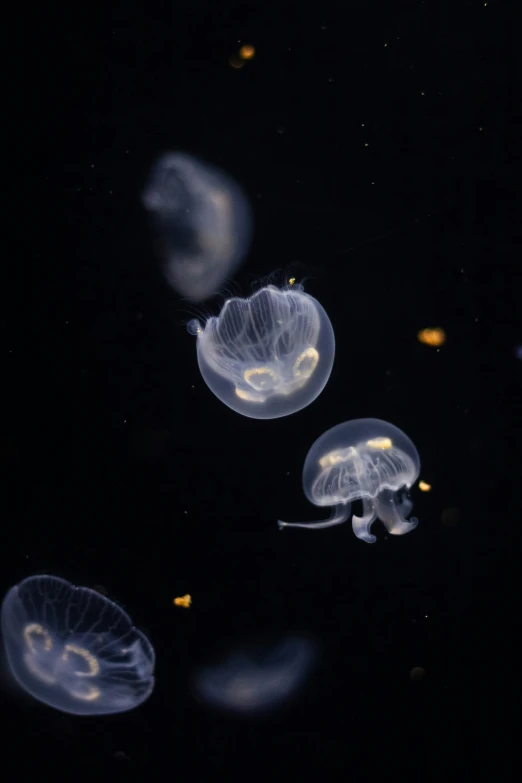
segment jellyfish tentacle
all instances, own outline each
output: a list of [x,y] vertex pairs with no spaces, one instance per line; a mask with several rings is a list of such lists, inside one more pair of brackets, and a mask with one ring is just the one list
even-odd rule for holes
[[381,492],[375,499],[375,505],[377,516],[383,523],[391,535],[402,535],[411,531],[418,525],[418,520],[414,517],[409,520],[405,519],[405,515],[411,511],[411,502],[407,499],[401,501],[397,499],[396,493],[391,490],[387,489]]
[[375,543],[377,537],[370,533],[371,524],[377,520],[377,515],[373,499],[366,497],[362,499],[363,509],[363,514],[361,517],[354,515],[352,517],[352,528],[355,535],[362,540],[368,543]]
[[283,529],[285,527],[295,527],[315,529],[323,529],[343,523],[348,519],[351,510],[351,506],[350,502],[345,504],[337,504],[332,510],[328,520],[304,523],[290,523],[279,520],[278,523],[279,529]]

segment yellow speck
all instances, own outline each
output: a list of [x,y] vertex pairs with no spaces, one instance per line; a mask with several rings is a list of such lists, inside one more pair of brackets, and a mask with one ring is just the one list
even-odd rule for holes
[[422,481],[420,481],[419,484],[419,489],[424,492],[429,492],[431,489],[431,485],[426,482]]
[[443,345],[446,340],[446,332],[441,328],[437,327],[435,328],[426,328],[419,331],[417,336],[419,341],[424,344],[436,347]]
[[255,47],[252,45],[243,45],[239,51],[239,57],[244,60],[250,60],[254,58],[255,54]]
[[190,608],[192,601],[191,595],[187,594],[185,596],[179,597],[174,598],[173,605],[180,606],[184,608]]
[[291,277],[288,282],[290,286],[294,285],[295,283],[296,278],[295,277]]

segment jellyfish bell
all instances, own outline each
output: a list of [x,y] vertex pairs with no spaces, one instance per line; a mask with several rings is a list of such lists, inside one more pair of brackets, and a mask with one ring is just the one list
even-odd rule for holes
[[412,508],[411,502],[404,494],[417,480],[420,470],[420,458],[414,445],[405,433],[390,423],[376,419],[358,419],[342,423],[330,429],[317,439],[308,452],[303,469],[303,488],[307,497],[313,505],[332,507],[330,518],[324,521],[301,523],[278,522],[280,529],[287,527],[302,527],[314,529],[322,529],[345,522],[351,515],[351,502],[359,500],[362,504],[363,512],[361,516],[352,515],[352,526],[354,535],[368,543],[374,543],[377,538],[370,531],[374,522],[379,518],[391,535],[402,535],[414,529],[418,523],[417,518],[406,519]]
[[37,700],[62,712],[79,715],[97,715],[122,712],[135,708],[149,697],[154,685],[154,650],[143,633],[133,626],[129,616],[116,604],[90,588],[77,587],[58,577],[42,575],[27,578],[9,590],[2,603],[1,616],[2,633],[7,666],[18,686]]
[[290,704],[300,692],[318,659],[319,647],[315,639],[303,633],[285,633],[277,636],[273,634],[263,639],[259,638],[234,645],[222,650],[220,656],[197,668],[192,680],[193,694],[198,701],[208,707],[232,714],[247,716],[263,716]]
[[230,408],[247,417],[262,419],[279,418],[293,413],[307,406],[321,393],[331,373],[335,351],[335,340],[332,325],[322,305],[298,285],[289,285],[282,288],[269,284],[247,298],[234,297],[226,300],[218,316],[208,318],[205,322],[192,319],[186,327],[190,333],[197,336],[197,354],[199,367],[204,380],[213,393]]
[[217,168],[183,152],[172,152],[161,157],[153,168],[142,197],[143,205],[150,215],[159,254],[163,260],[168,281],[181,295],[192,301],[201,301],[216,293],[241,262],[249,249],[252,231],[252,220],[249,204],[240,187],[226,174]]

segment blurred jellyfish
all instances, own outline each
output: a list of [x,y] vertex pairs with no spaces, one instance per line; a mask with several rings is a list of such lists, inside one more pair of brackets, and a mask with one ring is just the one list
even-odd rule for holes
[[412,509],[412,503],[405,495],[405,491],[411,487],[418,477],[420,469],[420,460],[417,450],[409,438],[398,428],[387,422],[371,418],[348,421],[331,428],[318,438],[309,450],[303,469],[303,488],[308,499],[316,506],[334,506],[329,520],[310,523],[291,523],[279,521],[279,527],[302,527],[314,529],[321,529],[345,522],[350,517],[352,501],[361,500],[363,513],[362,517],[352,516],[353,531],[357,537],[368,543],[375,543],[376,537],[370,533],[371,525],[379,518],[391,535],[401,535],[413,530],[418,524],[417,518],[405,519]]
[[9,668],[19,686],[40,701],[63,712],[80,715],[96,715],[123,712],[134,708],[146,700],[153,689],[155,656],[153,648],[145,636],[133,626],[130,618],[120,607],[105,597],[86,587],[76,587],[62,579],[46,575],[29,577],[9,590],[2,603],[1,618],[3,640]]
[[184,153],[178,152],[165,155],[153,167],[148,184],[143,195],[144,206],[151,214],[161,257],[165,264],[166,276],[172,286],[183,296],[195,301],[203,300],[214,294],[234,271],[249,249],[252,230],[252,223],[249,205],[239,186],[223,172]]
[[289,635],[274,641],[253,644],[231,651],[214,665],[201,667],[196,673],[194,680],[194,690],[196,698],[209,706],[235,713],[255,715],[280,708],[297,694],[311,671],[317,659],[317,644],[309,638],[301,635]]
[[450,507],[443,510],[441,516],[442,524],[448,527],[453,527],[460,522],[461,516],[459,509],[454,507]]
[[309,405],[322,391],[331,373],[335,350],[334,333],[328,316],[318,301],[303,291],[302,286],[289,286],[281,289],[269,284],[247,299],[233,298],[226,301],[218,317],[210,317],[203,326],[195,319],[188,324],[189,333],[196,334],[198,363],[203,378],[213,393],[230,408],[245,416],[260,419],[272,419],[289,415]]

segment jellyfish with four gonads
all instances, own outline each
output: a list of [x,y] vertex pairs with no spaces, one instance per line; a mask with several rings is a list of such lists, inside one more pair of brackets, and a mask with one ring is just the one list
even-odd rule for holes
[[272,419],[286,416],[307,407],[321,392],[329,379],[334,359],[335,339],[331,323],[324,309],[316,299],[305,293],[301,285],[289,285],[281,289],[271,284],[262,288],[249,298],[232,298],[226,301],[219,315],[208,319],[204,324],[195,319],[188,323],[188,331],[197,336],[197,354],[199,367],[204,380],[214,394],[226,405],[244,416],[259,419]]
[[36,699],[62,712],[78,715],[98,715],[123,712],[135,708],[147,699],[153,689],[155,657],[154,650],[145,635],[132,625],[131,619],[118,605],[91,589],[75,586],[60,578],[44,575],[30,577],[10,589],[3,600],[1,612],[2,635],[8,666],[17,684]]
[[420,469],[420,458],[414,445],[407,435],[394,425],[378,419],[367,418],[348,421],[331,428],[318,438],[309,450],[303,469],[303,488],[308,499],[316,506],[333,507],[329,519],[310,523],[294,523],[279,521],[279,527],[301,527],[313,529],[322,529],[345,522],[350,516],[352,502],[359,501],[362,505],[362,516],[352,515],[352,526],[354,534],[367,543],[374,543],[377,539],[371,532],[372,525],[379,518],[391,535],[402,535],[414,529],[419,521],[415,518],[406,519],[413,506],[406,494],[418,477]]

